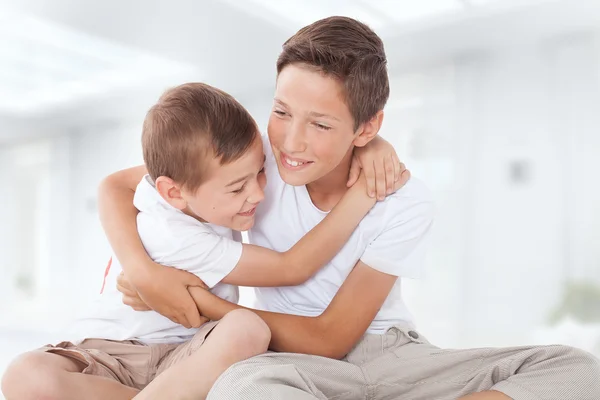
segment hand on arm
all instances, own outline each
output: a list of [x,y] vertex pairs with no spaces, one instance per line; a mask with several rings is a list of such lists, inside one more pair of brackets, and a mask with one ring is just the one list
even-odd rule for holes
[[132,285],[146,304],[156,311],[177,323],[187,327],[195,327],[200,326],[202,321],[196,306],[187,289],[188,286],[203,285],[202,281],[194,275],[187,272],[165,267],[153,262],[147,254],[139,237],[137,230],[136,218],[139,211],[133,205],[134,194],[138,183],[146,173],[145,166],[139,166],[114,173],[103,180],[100,185],[98,194],[100,219],[106,235],[110,244]]
[[236,266],[223,280],[224,283],[245,286],[293,286],[303,283],[329,262],[339,251],[348,240],[362,219],[375,203],[375,199],[369,198],[366,194],[366,182],[363,175],[351,189],[349,189],[340,201],[324,219],[303,237],[288,251],[280,252],[249,244],[244,244],[241,257]]
[[[271,349],[275,351],[309,354],[339,359],[346,355],[365,332],[383,304],[398,277],[380,272],[359,261],[349,275],[324,313],[316,317],[308,317],[250,309],[222,299],[206,290],[196,287],[190,287],[189,291],[202,315],[210,320],[218,320],[231,311],[237,309],[247,309],[256,313],[266,322],[272,332]],[[124,303],[140,311],[149,310],[125,276],[121,275],[119,279],[119,289],[123,294]]]
[[[317,317],[307,317],[249,309],[259,315],[268,325],[272,332],[271,349],[275,351],[290,352],[318,355],[333,358],[341,358],[346,355],[366,331],[387,297],[398,277],[376,271],[359,261],[342,286],[324,313]],[[211,319],[219,319],[232,310],[244,307],[226,301],[204,290],[190,287],[190,291],[203,315]]]
[[[363,147],[355,147],[354,153],[347,185],[351,187],[358,178],[362,168],[366,177],[369,196],[374,197],[376,196],[379,201],[384,200],[386,196],[394,192],[405,184],[410,178],[410,171],[406,169],[404,164],[400,162],[393,146],[388,142],[379,136],[375,136],[368,144]],[[394,186],[399,180],[400,183],[395,190]]]
[[[402,200],[408,204],[389,221],[386,227],[367,247],[361,259],[350,273],[325,311],[319,317],[305,317],[256,311],[268,324],[272,332],[271,349],[278,351],[298,352],[338,358],[346,354],[362,336],[377,314],[391,291],[398,276],[417,276],[423,265],[426,245],[433,219],[433,204],[427,200],[407,197]],[[239,307],[220,299],[205,291],[190,289],[203,314],[211,318],[220,318],[229,311]]]

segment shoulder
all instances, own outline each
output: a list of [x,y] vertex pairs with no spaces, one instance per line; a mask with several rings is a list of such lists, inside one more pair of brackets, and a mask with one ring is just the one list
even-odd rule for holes
[[371,226],[371,231],[382,231],[393,226],[411,221],[420,221],[425,224],[429,224],[433,221],[435,214],[435,204],[433,196],[431,192],[423,182],[417,178],[413,177],[403,187],[393,194],[389,196],[383,201],[376,204],[364,220]]
[[156,208],[140,212],[137,217],[137,221],[138,233],[148,252],[156,251],[161,252],[176,252],[191,246],[200,247],[211,244],[220,237],[219,233],[215,232],[210,226],[195,219],[175,209],[157,207]]
[[435,205],[433,195],[424,182],[417,178],[412,177],[401,189],[386,198],[386,200],[377,204],[373,209],[381,208],[395,213],[399,212],[403,212],[416,206],[422,206],[417,208],[422,211],[433,213]]
[[404,198],[417,200],[425,202],[433,202],[433,195],[432,193],[423,181],[416,177],[411,177],[409,181],[401,188],[398,191],[388,197],[395,199],[399,199]]

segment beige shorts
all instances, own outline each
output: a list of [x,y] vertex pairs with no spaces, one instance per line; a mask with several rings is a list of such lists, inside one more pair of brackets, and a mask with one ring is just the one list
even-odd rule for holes
[[200,348],[209,334],[219,322],[211,321],[201,326],[199,330],[192,339],[184,343],[172,344],[152,344],[148,345],[135,340],[117,341],[98,339],[85,339],[80,343],[62,342],[56,345],[48,345],[38,350],[41,351],[56,354],[73,359],[80,362],[84,365],[82,373],[106,377],[117,381],[127,386],[141,390],[157,376],[166,369],[192,354]]

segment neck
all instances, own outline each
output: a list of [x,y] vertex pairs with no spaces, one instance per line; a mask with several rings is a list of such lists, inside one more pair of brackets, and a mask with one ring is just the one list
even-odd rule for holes
[[347,183],[353,152],[353,147],[347,153],[342,160],[331,172],[319,179],[306,185],[309,194],[314,204],[321,210],[328,211],[332,209],[346,192],[348,190]]
[[207,221],[206,221],[201,218],[191,210],[189,206],[181,210],[183,213],[203,223],[207,223]]

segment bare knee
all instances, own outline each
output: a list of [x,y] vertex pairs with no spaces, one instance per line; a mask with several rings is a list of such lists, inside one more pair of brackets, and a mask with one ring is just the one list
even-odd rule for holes
[[259,316],[252,312],[244,309],[238,309],[230,312],[224,316],[220,323],[227,330],[233,344],[232,350],[243,354],[247,358],[266,352],[268,348],[271,338],[271,332],[268,326]]
[[39,351],[34,351],[25,353],[15,359],[9,366],[3,375],[1,384],[2,392],[7,400],[57,400],[63,397],[61,392],[60,381],[60,374],[66,372],[65,370],[60,368],[58,364],[51,362],[52,357],[61,357],[55,355],[46,353]]

